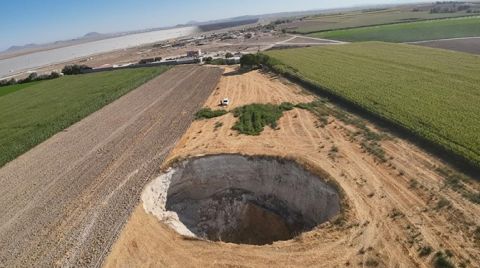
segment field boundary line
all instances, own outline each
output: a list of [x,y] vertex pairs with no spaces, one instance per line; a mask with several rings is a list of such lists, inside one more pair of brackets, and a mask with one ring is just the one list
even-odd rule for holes
[[407,44],[415,44],[431,42],[440,41],[460,40],[476,39],[480,39],[480,37],[460,37],[456,38],[449,38],[441,39],[425,40],[421,41],[405,42]]
[[[345,44],[350,42],[346,42],[337,40],[329,39],[319,38],[308,36],[297,35],[289,34],[291,36],[298,38],[312,39],[313,40],[321,41],[334,43],[338,43]],[[291,41],[290,38],[289,41]]]

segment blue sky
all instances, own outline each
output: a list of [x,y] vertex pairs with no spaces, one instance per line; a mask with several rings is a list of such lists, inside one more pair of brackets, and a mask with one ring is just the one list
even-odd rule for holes
[[12,45],[21,45],[29,43],[42,43],[49,42],[77,37],[93,31],[105,33],[174,25],[184,23],[192,20],[201,21],[245,15],[316,9],[324,9],[368,4],[383,3],[418,2],[418,0],[345,0],[340,1],[324,0],[245,0],[237,1],[215,0],[99,0],[0,0],[0,51],[5,49]]

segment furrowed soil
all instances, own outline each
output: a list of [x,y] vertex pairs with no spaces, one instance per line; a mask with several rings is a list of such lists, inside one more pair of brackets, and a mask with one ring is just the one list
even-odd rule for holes
[[480,37],[473,37],[471,38],[450,39],[442,40],[435,40],[416,43],[418,45],[430,47],[435,48],[439,48],[469,53],[476,54],[480,54]]
[[160,165],[193,120],[193,115],[203,104],[217,84],[222,72],[219,68],[189,66],[175,68],[157,77],[49,139],[0,169],[0,267],[49,267],[56,266],[93,267],[101,265],[118,233],[137,204],[142,190],[148,179],[158,175]]
[[[194,122],[168,157],[163,167],[175,159],[196,156],[227,153],[289,157],[306,166],[320,168],[328,172],[342,190],[346,201],[343,217],[324,224],[289,241],[276,242],[270,245],[257,246],[205,241],[182,237],[152,215],[146,213],[141,204],[136,208],[118,239],[105,263],[106,267],[320,267],[432,267],[435,252],[449,250],[451,262],[475,267],[475,260],[480,259],[479,238],[475,236],[480,220],[480,206],[466,199],[445,184],[445,179],[435,170],[445,165],[421,149],[399,138],[391,137],[380,142],[388,160],[382,163],[366,152],[352,135],[357,129],[330,115],[324,125],[309,111],[296,108],[285,113],[278,123],[278,129],[266,128],[260,136],[239,135],[232,127],[237,119],[230,113],[221,117]],[[225,97],[232,99],[230,109],[253,102],[278,104],[285,101],[299,103],[312,101],[316,98],[296,86],[272,76],[255,71],[241,74],[227,69],[218,86],[207,101],[206,106],[216,108],[219,100]],[[465,188],[478,191],[480,185],[474,181],[463,182]],[[423,255],[418,252],[423,247],[432,249]],[[367,122],[367,126],[378,133],[383,132]]]

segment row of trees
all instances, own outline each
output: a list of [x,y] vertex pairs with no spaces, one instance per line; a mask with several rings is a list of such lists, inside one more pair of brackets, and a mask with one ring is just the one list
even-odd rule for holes
[[256,54],[247,54],[242,56],[240,60],[241,68],[245,69],[249,69],[261,67],[263,64],[267,63],[270,59],[268,56],[260,53]]
[[[61,76],[63,74],[56,72],[52,72],[49,74],[38,75],[36,72],[29,74],[30,75],[26,78],[17,80],[15,78],[0,80],[0,87],[18,84],[29,83],[29,82],[45,80],[55,79]],[[93,68],[90,67],[85,65],[67,65],[62,69],[62,73],[65,75],[71,75],[82,74],[85,70],[89,70]]]
[[158,62],[162,60],[162,57],[156,57],[154,58],[150,58],[142,59],[137,63],[140,64],[145,64],[149,63]]
[[74,75],[81,74],[86,70],[91,70],[92,68],[86,65],[78,65],[74,64],[76,65],[67,65],[62,69],[62,73],[65,75]]
[[61,76],[62,75],[56,72],[53,72],[49,74],[39,75],[36,73],[30,73],[28,77],[23,79],[17,80],[13,78],[8,80],[1,80],[0,83],[0,87],[18,84],[29,83],[29,82],[45,80],[55,79]]
[[[53,72],[48,75],[37,75],[37,73],[31,73],[27,78],[19,80],[13,78],[8,80],[0,80],[0,86],[5,86],[43,80],[53,79],[57,78],[61,76],[61,73]],[[251,69],[260,67],[264,63],[268,61],[268,56],[261,54],[248,54],[242,56],[240,60],[241,67],[245,69]],[[66,65],[62,70],[63,75],[75,75],[84,73],[84,71],[93,69],[91,67],[84,65]],[[231,53],[227,53],[226,59],[219,59],[205,58],[204,60],[206,63],[224,65],[229,63],[228,59],[229,59],[235,56]]]

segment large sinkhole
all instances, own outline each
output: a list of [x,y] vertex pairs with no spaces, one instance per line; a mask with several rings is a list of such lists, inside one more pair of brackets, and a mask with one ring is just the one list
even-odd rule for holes
[[181,234],[210,240],[244,244],[263,245],[282,240],[289,240],[302,232],[307,231],[335,216],[340,210],[340,198],[335,188],[328,184],[319,177],[308,171],[293,161],[267,157],[249,157],[238,155],[217,155],[191,159],[177,164],[167,172],[150,183],[142,194],[144,208]]

